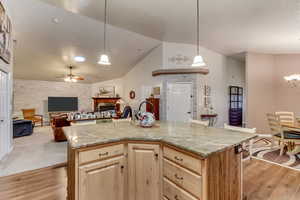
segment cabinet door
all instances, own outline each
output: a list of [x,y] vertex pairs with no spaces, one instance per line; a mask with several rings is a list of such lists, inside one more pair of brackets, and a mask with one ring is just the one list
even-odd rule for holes
[[124,156],[122,156],[111,159],[97,162],[79,167],[79,200],[124,200],[124,185],[125,167]]
[[161,167],[161,158],[160,147],[159,145],[141,144],[128,144],[128,161],[129,177],[129,200],[161,200],[161,175],[160,171]]

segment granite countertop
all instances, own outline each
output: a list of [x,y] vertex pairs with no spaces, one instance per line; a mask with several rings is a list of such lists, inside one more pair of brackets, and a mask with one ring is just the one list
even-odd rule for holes
[[191,152],[199,155],[205,158],[206,157],[213,153],[222,151],[227,148],[235,146],[256,137],[255,134],[244,133],[235,131],[231,131],[219,128],[207,128],[195,125],[192,126],[188,123],[179,123],[163,122],[157,123],[155,127],[149,128],[142,128],[132,123],[124,122],[122,123],[104,123],[92,125],[75,126],[65,127],[63,128],[69,143],[70,147],[75,149],[79,148],[125,140],[139,141],[159,141],[167,143]]

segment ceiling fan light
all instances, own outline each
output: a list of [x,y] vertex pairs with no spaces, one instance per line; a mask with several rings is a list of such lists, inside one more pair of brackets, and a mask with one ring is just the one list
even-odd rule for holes
[[196,55],[193,61],[192,67],[202,67],[206,66],[206,63],[204,61],[202,56],[201,55],[197,55],[197,57]]
[[82,56],[78,56],[74,57],[74,60],[77,62],[85,62],[86,60],[86,58]]
[[98,64],[105,65],[111,65],[111,63],[110,63],[108,55],[104,54],[102,56],[101,54],[100,61],[99,59]]
[[69,77],[67,77],[63,80],[66,82],[71,82],[71,78]]

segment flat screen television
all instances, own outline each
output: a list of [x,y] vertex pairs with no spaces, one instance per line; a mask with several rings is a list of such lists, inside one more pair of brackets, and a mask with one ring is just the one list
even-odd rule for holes
[[74,111],[78,111],[78,97],[48,97],[48,112],[57,112]]

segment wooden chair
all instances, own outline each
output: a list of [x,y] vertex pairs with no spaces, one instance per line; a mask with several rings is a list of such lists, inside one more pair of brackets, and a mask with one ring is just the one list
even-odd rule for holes
[[36,110],[34,109],[22,109],[24,119],[29,120],[31,120],[33,123],[35,127],[36,123],[40,123],[42,127],[43,125],[43,115],[40,115],[36,114]]
[[204,127],[208,127],[209,125],[209,121],[207,120],[208,121],[197,120],[193,120],[191,119],[190,121],[191,125],[199,125]]
[[274,114],[268,113],[267,116],[268,121],[272,136],[273,140],[272,139],[272,144],[271,148],[273,148],[274,144],[274,141],[279,141],[280,147],[280,155],[283,155],[285,146],[288,146],[288,148],[292,148],[295,143],[300,142],[300,133],[297,134],[296,132],[284,130],[281,124],[280,118],[278,114]]
[[[237,131],[246,133],[250,133],[255,134],[256,132],[256,128],[246,128],[233,126],[227,125],[225,122],[224,127],[224,129],[233,131]],[[252,157],[253,151],[253,145],[254,139],[253,139],[249,141],[249,150],[250,158]]]
[[295,116],[293,112],[275,112],[275,115],[279,116],[278,117],[278,119],[282,125],[283,124],[294,125],[295,123]]

